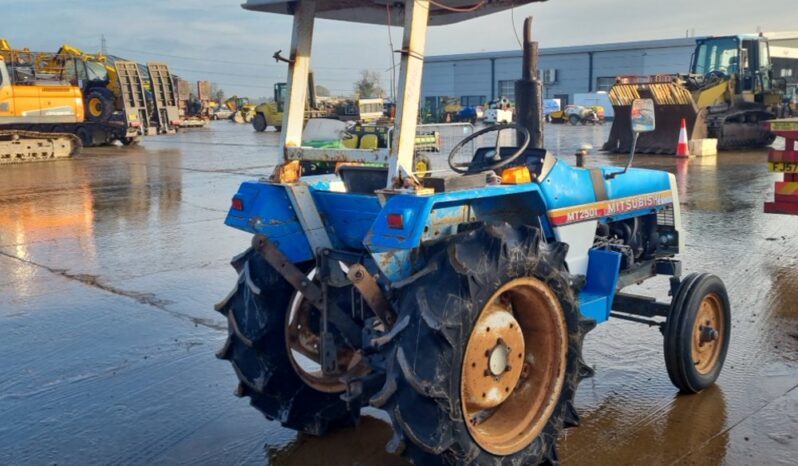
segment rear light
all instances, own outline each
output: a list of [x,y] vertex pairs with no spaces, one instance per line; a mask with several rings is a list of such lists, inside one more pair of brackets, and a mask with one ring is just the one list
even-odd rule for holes
[[137,121],[131,121],[129,124],[130,128],[131,127],[137,128],[141,126],[141,123]]
[[231,207],[233,210],[242,211],[244,210],[244,204],[242,199],[238,197],[232,197]]
[[390,213],[387,217],[387,222],[389,227],[393,229],[404,229],[403,215],[399,213]]

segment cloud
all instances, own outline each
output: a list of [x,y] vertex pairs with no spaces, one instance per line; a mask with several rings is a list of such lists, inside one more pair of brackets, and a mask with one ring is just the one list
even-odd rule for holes
[[[287,51],[290,45],[291,17],[245,11],[240,6],[241,0],[139,0],[132,8],[129,2],[105,0],[83,0],[77,3],[54,0],[27,0],[4,5],[4,35],[15,46],[54,51],[64,42],[92,51],[99,49],[101,35],[105,35],[110,52],[141,61],[156,60],[166,61],[180,73],[190,80],[209,79],[218,82],[230,94],[257,96],[270,95],[273,83],[284,79],[286,67],[271,60],[272,53],[279,49]],[[795,9],[795,0],[769,0],[767,8],[756,8],[750,3],[721,0],[673,0],[669,2],[630,2],[626,0],[550,0],[454,25],[432,28],[429,35],[427,55],[513,49],[518,47],[513,25],[520,26],[524,16],[534,15],[534,35],[543,47],[676,37],[684,36],[686,30],[694,29],[698,35],[753,32],[759,27],[765,30],[798,29],[794,14],[784,14]],[[317,81],[336,92],[349,92],[360,69],[372,69],[381,72],[387,82],[391,60],[386,27],[319,20],[314,38],[314,65]],[[401,31],[393,29],[394,47],[401,45]]]

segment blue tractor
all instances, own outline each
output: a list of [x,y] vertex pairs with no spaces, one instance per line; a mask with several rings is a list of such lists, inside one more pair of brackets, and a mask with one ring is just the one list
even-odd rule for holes
[[[674,385],[682,392],[695,393],[714,383],[722,367],[729,343],[730,303],[723,282],[710,274],[692,274],[680,279],[681,263],[674,258],[684,244],[675,176],[664,172],[628,167],[574,168],[542,147],[542,87],[537,78],[537,44],[531,41],[531,22],[526,24],[523,78],[515,84],[519,124],[500,124],[477,131],[458,144],[449,156],[450,174],[420,177],[412,171],[426,29],[531,2],[500,0],[488,2],[408,0],[395,2],[302,0],[294,1],[247,0],[246,9],[294,15],[293,37],[288,76],[289,94],[281,138],[284,160],[269,178],[244,182],[234,196],[225,224],[253,235],[251,246],[231,261],[239,276],[233,291],[215,307],[229,320],[229,337],[217,356],[231,362],[239,382],[236,395],[248,397],[255,408],[288,428],[319,435],[333,427],[357,423],[361,408],[370,405],[387,411],[395,433],[387,448],[417,464],[556,464],[556,441],[562,428],[579,424],[573,396],[580,381],[594,372],[582,359],[583,337],[596,325],[612,317],[659,326],[664,335],[665,366]],[[302,134],[314,17],[384,24],[388,15],[404,29],[397,115],[391,148],[375,150],[302,147]],[[623,288],[659,275],[670,275],[671,303],[623,292]],[[651,101],[634,103],[631,132],[651,131],[655,124]],[[495,144],[468,152],[474,140],[485,141],[487,133],[497,133]],[[515,143],[505,143],[498,133],[515,134]]]

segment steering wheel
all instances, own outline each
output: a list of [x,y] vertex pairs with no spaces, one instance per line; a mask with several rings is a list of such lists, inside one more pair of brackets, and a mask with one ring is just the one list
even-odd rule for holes
[[[508,164],[525,152],[531,140],[531,136],[528,129],[516,123],[504,123],[487,127],[468,136],[458,143],[452,150],[449,155],[448,160],[449,167],[454,171],[461,174],[472,173],[477,173],[497,169]],[[455,157],[463,148],[467,144],[479,137],[490,132],[497,132],[495,147],[492,156],[486,153],[482,160],[476,161],[477,151],[474,156],[470,162],[466,163],[457,163],[454,161]],[[523,135],[523,142],[514,153],[506,156],[501,156],[501,132],[508,129],[513,129],[519,132]]]
[[729,78],[725,68],[720,69],[711,71],[705,75],[705,79],[710,82],[717,82]]

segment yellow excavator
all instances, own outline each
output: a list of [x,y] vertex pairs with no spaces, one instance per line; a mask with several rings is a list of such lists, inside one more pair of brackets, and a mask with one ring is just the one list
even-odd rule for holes
[[[14,93],[18,98],[23,86],[43,87],[42,96],[47,98],[41,102],[44,109],[50,105],[51,98],[60,99],[62,90],[67,93],[78,90],[76,98],[81,101],[80,107],[69,105],[80,111],[80,119],[76,120],[66,110],[64,115],[57,115],[50,110],[51,115],[46,119],[37,119],[29,112],[4,119],[0,124],[0,129],[33,132],[71,133],[79,138],[83,146],[104,145],[118,140],[125,144],[139,142],[146,116],[127,103],[129,99],[123,99],[122,83],[130,81],[127,77],[122,80],[116,69],[128,62],[107,63],[105,56],[86,54],[76,48],[66,44],[56,53],[33,52],[26,48],[13,49],[7,40],[0,39],[0,53],[4,59],[9,78],[8,84],[20,88]],[[126,87],[128,96],[145,95],[140,85]]]
[[35,55],[28,50],[12,51],[7,42],[0,39],[0,164],[48,160],[71,157],[80,149],[82,141],[67,128],[81,123],[83,119],[83,109],[80,89],[67,83],[56,80],[48,80],[46,75],[37,75],[35,68]]
[[636,99],[647,98],[655,102],[656,131],[641,134],[637,143],[637,152],[644,153],[671,154],[675,152],[682,119],[686,120],[689,139],[713,138],[718,140],[718,149],[723,150],[763,147],[771,143],[775,138],[763,123],[775,117],[784,95],[783,82],[773,78],[767,38],[760,35],[741,35],[697,39],[689,75],[666,75],[647,77],[620,77],[609,93],[615,116],[608,140],[603,147],[604,151],[627,152],[631,149],[633,136],[629,129],[632,102]]

